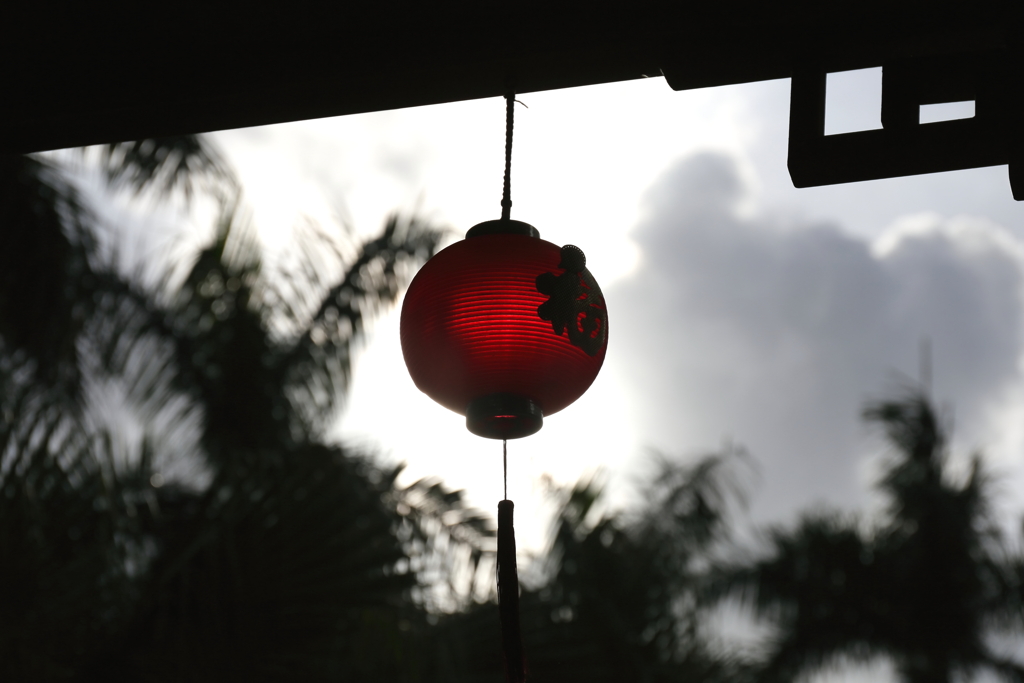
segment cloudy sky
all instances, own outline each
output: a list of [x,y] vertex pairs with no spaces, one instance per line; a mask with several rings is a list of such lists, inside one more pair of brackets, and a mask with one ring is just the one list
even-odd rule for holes
[[[547,421],[540,435],[510,444],[510,496],[520,504],[517,522],[525,546],[538,550],[543,541],[545,475],[564,483],[601,468],[609,474],[614,501],[625,502],[651,448],[688,459],[730,443],[745,445],[761,467],[750,514],[758,522],[786,519],[810,505],[864,506],[880,439],[857,419],[861,407],[919,376],[922,341],[932,347],[933,394],[955,423],[956,449],[982,448],[1003,475],[1006,511],[1024,509],[1024,382],[1022,378],[1024,207],[1012,201],[1004,167],[806,190],[793,189],[786,168],[788,80],[679,93],[658,79],[520,96],[527,107],[517,107],[512,181],[513,217],[534,224],[548,241],[581,246],[610,303],[610,346],[606,366],[587,396]],[[380,228],[389,211],[413,209],[453,229],[456,238],[475,223],[499,217],[505,103],[493,99],[217,133],[244,182],[257,225],[271,252],[289,238],[291,226],[307,218],[367,235]],[[379,449],[386,457],[407,462],[409,477],[438,475],[487,510],[501,497],[501,445],[468,435],[460,417],[436,405],[412,386],[401,361],[397,310],[380,319],[359,359],[351,399],[337,431],[341,437]],[[829,79],[828,133],[879,126],[880,73],[873,71]]]

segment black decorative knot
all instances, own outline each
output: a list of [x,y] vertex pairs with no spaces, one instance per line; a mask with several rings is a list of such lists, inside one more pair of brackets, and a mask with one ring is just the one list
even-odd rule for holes
[[540,318],[551,322],[554,333],[560,336],[567,332],[570,342],[592,356],[596,355],[604,345],[607,335],[606,307],[603,295],[593,277],[586,268],[586,258],[582,250],[572,244],[561,248],[559,267],[565,271],[557,276],[550,272],[543,273],[536,278],[536,287],[539,292],[548,296],[548,300],[537,308]]

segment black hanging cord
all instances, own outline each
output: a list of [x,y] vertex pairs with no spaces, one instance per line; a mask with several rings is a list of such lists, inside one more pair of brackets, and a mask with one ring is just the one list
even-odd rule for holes
[[512,203],[510,196],[510,184],[511,162],[515,93],[511,88],[505,96],[506,102],[506,129],[505,152],[505,165],[503,195],[501,203],[502,209],[501,220],[509,220]]
[[[521,635],[519,608],[519,589],[513,521],[514,503],[507,497],[507,441],[503,439],[503,479],[505,499],[498,503],[497,560],[497,582],[499,609],[507,683],[524,683],[526,679],[526,661]],[[510,88],[506,95],[506,122],[505,167],[501,220],[510,220],[511,201],[510,190],[511,160],[515,95],[514,89]]]

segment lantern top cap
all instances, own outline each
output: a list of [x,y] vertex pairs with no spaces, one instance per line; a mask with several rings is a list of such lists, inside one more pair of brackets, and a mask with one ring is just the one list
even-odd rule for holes
[[508,219],[500,219],[483,222],[476,225],[469,229],[466,234],[466,238],[498,234],[516,234],[539,238],[540,234],[538,230],[531,225],[524,222]]

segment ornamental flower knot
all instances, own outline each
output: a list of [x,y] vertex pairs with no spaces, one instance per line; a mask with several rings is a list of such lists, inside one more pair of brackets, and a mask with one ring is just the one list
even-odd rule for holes
[[594,278],[586,268],[586,258],[582,250],[573,245],[565,245],[560,252],[561,260],[558,267],[565,271],[557,276],[550,272],[541,273],[536,279],[536,290],[550,298],[536,309],[541,319],[551,322],[554,333],[560,336],[567,332],[570,342],[593,357],[603,348],[607,335],[606,308],[604,298]]

